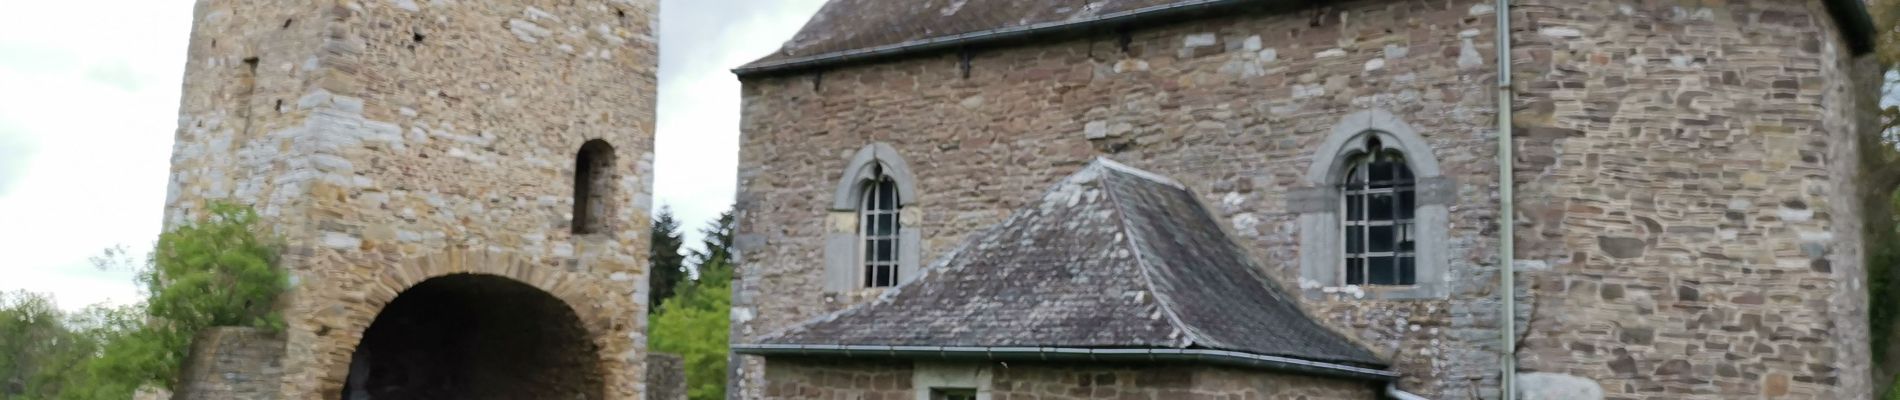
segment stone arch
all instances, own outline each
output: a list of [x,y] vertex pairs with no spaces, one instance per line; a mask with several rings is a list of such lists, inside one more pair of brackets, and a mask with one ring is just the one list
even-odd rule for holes
[[1305,177],[1305,183],[1310,186],[1327,186],[1339,182],[1345,169],[1347,159],[1356,154],[1365,153],[1366,136],[1376,136],[1384,143],[1398,149],[1406,155],[1406,163],[1420,180],[1442,175],[1432,147],[1404,121],[1384,110],[1366,110],[1349,115],[1338,122],[1322,144],[1313,154],[1314,158]]
[[836,186],[831,207],[832,211],[851,211],[857,209],[861,201],[862,185],[876,176],[877,168],[881,166],[883,174],[895,181],[898,186],[899,204],[905,206],[914,205],[917,196],[916,181],[907,163],[894,148],[883,142],[868,144],[859,150],[848,163]]
[[[323,397],[351,400],[354,389],[374,381],[375,341],[405,343],[404,336],[412,335],[468,349],[491,350],[504,346],[483,345],[510,341],[521,348],[457,362],[462,369],[432,374],[481,384],[432,393],[439,398],[501,399],[522,398],[614,398],[631,395],[627,390],[640,379],[610,375],[605,372],[622,370],[637,357],[629,343],[614,343],[629,322],[603,312],[614,307],[590,307],[594,294],[581,281],[610,279],[563,270],[506,252],[457,248],[430,255],[403,260],[382,270],[362,291],[364,308],[354,308],[344,319],[343,329],[357,334],[324,361],[318,361],[331,381],[320,392]],[[397,329],[393,336],[384,325],[393,313],[415,315],[414,309],[443,316],[455,329],[430,329],[427,323],[410,322],[410,330]],[[360,371],[364,349],[371,350],[368,373]],[[502,367],[509,377],[492,376],[493,367]],[[554,358],[538,358],[530,352],[556,354]],[[376,398],[414,398],[406,395],[371,397]],[[535,343],[525,347],[512,338]],[[618,273],[611,280],[620,281]]]
[[1318,148],[1314,149],[1312,162],[1303,178],[1304,187],[1293,192],[1289,202],[1289,211],[1300,214],[1300,285],[1309,297],[1324,297],[1327,288],[1341,286],[1340,266],[1343,261],[1339,211],[1341,198],[1339,187],[1352,157],[1366,152],[1366,138],[1376,137],[1387,146],[1405,154],[1404,159],[1418,181],[1415,223],[1418,235],[1417,252],[1417,285],[1401,287],[1362,287],[1366,299],[1418,299],[1441,298],[1449,294],[1448,256],[1449,204],[1457,198],[1454,180],[1444,176],[1431,145],[1408,124],[1390,112],[1375,109],[1356,112],[1341,119]]

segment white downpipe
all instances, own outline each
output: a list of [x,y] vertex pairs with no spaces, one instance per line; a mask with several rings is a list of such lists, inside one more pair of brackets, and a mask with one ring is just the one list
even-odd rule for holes
[[1500,271],[1500,333],[1502,347],[1500,351],[1500,399],[1513,400],[1517,399],[1516,378],[1515,296],[1514,239],[1514,190],[1512,112],[1513,100],[1510,0],[1498,0],[1493,12],[1497,15],[1496,40],[1498,74],[1497,84],[1498,146],[1500,213],[1500,238],[1498,259]]
[[1385,395],[1390,398],[1396,400],[1430,400],[1422,396],[1400,390],[1396,384],[1388,384],[1385,391]]

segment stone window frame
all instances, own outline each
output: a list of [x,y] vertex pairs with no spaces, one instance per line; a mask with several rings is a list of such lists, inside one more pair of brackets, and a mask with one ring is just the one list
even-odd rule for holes
[[992,370],[986,363],[919,361],[913,364],[912,373],[912,386],[915,391],[915,400],[936,400],[936,392],[943,390],[973,391],[976,400],[990,400],[993,388]]
[[[1299,215],[1300,287],[1308,298],[1320,299],[1334,293],[1345,293],[1355,298],[1381,300],[1432,299],[1445,298],[1449,293],[1449,207],[1457,198],[1455,181],[1443,175],[1431,145],[1403,120],[1385,110],[1365,110],[1348,115],[1335,124],[1324,142],[1315,151],[1301,188],[1295,189],[1289,198],[1288,211]],[[1401,152],[1416,181],[1415,227],[1418,238],[1416,245],[1416,284],[1408,286],[1345,286],[1343,272],[1344,257],[1341,209],[1343,195],[1340,188],[1352,160],[1367,151],[1365,147],[1369,136],[1376,136],[1385,148]]]
[[824,288],[827,292],[844,293],[867,289],[864,285],[861,247],[864,241],[859,232],[860,209],[867,184],[887,178],[896,184],[900,221],[912,221],[898,231],[898,286],[918,277],[921,251],[921,231],[914,221],[918,221],[916,180],[904,158],[890,145],[880,142],[865,145],[846,164],[836,186],[830,208],[826,238]]

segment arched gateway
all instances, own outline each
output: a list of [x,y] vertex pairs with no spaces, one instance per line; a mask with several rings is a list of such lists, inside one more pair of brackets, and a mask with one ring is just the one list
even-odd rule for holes
[[530,285],[495,275],[457,274],[430,279],[403,292],[377,316],[354,351],[342,398],[348,400],[399,398],[506,399],[545,398],[574,399],[601,399],[602,379],[594,345],[581,321],[563,301]]

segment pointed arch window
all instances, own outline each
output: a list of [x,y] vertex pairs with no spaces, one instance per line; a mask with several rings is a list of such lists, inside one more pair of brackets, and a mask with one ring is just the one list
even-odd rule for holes
[[1404,286],[1417,284],[1417,258],[1415,221],[1417,183],[1401,152],[1383,147],[1375,135],[1367,139],[1366,152],[1349,158],[1347,171],[1340,189],[1343,213],[1341,232],[1344,236],[1343,283],[1347,285]]
[[833,294],[898,286],[921,275],[919,268],[923,239],[916,178],[911,174],[908,164],[895,148],[883,143],[871,143],[860,149],[846,165],[834,191],[826,226],[824,290]]
[[900,262],[898,253],[902,236],[900,232],[902,226],[897,184],[895,180],[884,175],[881,167],[874,167],[873,178],[864,185],[859,213],[859,226],[860,248],[862,262],[861,273],[864,287],[875,288],[896,286],[899,282]]

